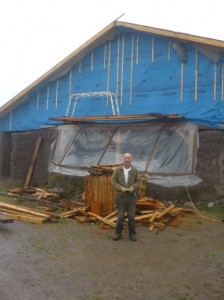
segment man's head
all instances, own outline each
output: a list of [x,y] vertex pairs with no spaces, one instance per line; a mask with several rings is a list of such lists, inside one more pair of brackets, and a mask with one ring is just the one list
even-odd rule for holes
[[132,160],[132,155],[129,153],[125,153],[123,157],[124,165],[124,167],[129,168],[131,164]]

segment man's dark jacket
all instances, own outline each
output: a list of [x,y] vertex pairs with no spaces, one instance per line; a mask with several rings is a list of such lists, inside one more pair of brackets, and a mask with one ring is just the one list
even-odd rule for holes
[[125,177],[124,174],[123,165],[121,166],[119,166],[114,172],[112,176],[112,184],[116,191],[116,194],[119,198],[119,196],[123,196],[124,192],[122,192],[121,188],[124,187],[127,189],[128,189],[133,186],[135,194],[137,192],[140,179],[139,173],[137,169],[134,166],[130,165],[131,169],[129,172],[128,181],[126,185],[125,181]]

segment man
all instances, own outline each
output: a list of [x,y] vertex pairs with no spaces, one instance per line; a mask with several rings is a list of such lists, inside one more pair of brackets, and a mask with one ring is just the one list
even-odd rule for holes
[[124,225],[125,212],[127,212],[128,220],[129,239],[132,241],[137,241],[135,227],[135,213],[137,197],[137,191],[140,179],[138,171],[131,163],[132,161],[132,155],[129,153],[125,153],[123,157],[124,162],[122,166],[118,167],[114,172],[112,176],[112,184],[116,191],[116,197],[115,201],[117,213],[117,221],[115,229],[115,235],[113,239],[115,241],[119,240],[122,236],[122,232]]

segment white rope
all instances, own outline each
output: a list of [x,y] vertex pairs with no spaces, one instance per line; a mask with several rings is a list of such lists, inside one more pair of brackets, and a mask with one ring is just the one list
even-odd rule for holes
[[222,221],[215,219],[207,217],[200,213],[196,207],[195,206],[189,193],[187,188],[185,184],[184,184],[187,194],[196,213],[201,216],[201,217],[212,221],[219,222],[221,223]]

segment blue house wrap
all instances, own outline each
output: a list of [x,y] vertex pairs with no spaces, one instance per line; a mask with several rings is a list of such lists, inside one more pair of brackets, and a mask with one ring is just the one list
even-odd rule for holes
[[224,124],[224,41],[210,39],[122,22],[114,22],[104,29],[16,96],[0,108],[0,131],[14,131],[35,130],[43,127],[62,124],[49,118],[99,116],[149,114],[159,114],[166,115],[175,114],[181,116],[185,122],[208,126],[215,128],[223,128]]

